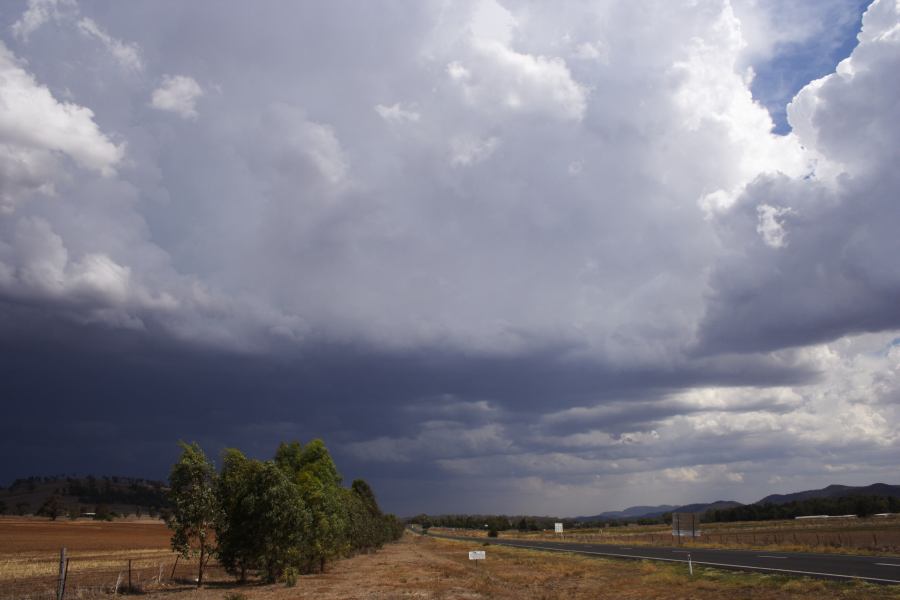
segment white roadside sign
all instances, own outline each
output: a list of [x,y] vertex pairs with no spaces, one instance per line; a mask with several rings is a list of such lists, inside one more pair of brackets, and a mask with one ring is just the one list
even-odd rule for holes
[[469,551],[468,556],[469,554],[469,560],[485,560],[486,555],[485,551]]
[[555,523],[555,533],[563,533],[563,523]]

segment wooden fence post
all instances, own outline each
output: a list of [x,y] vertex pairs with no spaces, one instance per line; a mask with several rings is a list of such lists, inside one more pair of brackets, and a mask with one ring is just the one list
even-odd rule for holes
[[58,576],[57,595],[56,593],[57,600],[63,600],[66,572],[66,549],[64,546],[60,551],[59,568]]
[[132,583],[132,561],[130,558],[128,561],[128,590],[130,594],[133,590]]

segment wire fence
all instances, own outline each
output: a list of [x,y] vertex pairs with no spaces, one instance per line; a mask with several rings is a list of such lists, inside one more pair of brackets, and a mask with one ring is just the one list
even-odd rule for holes
[[[680,540],[672,536],[671,529],[658,527],[650,531],[626,527],[586,530],[575,530],[561,534],[551,532],[520,532],[508,531],[500,532],[500,537],[603,544],[641,544],[663,546],[686,544],[752,548],[777,546],[827,552],[837,549],[878,553],[895,554],[900,553],[900,528],[895,521],[887,522],[870,521],[859,524],[852,522],[841,526],[831,522],[814,523],[806,522],[799,524],[789,521],[776,524],[758,523],[752,526],[745,525],[730,527],[725,524],[701,524],[696,539],[684,538]],[[445,531],[453,535],[486,538],[485,531],[432,528],[434,532]]]
[[[157,554],[133,557],[126,559],[112,555],[105,557],[92,556],[88,558],[68,557],[62,562],[61,574],[58,560],[29,561],[28,569],[14,568],[21,565],[0,564],[0,600],[87,600],[115,595],[137,594],[188,587],[197,584],[199,561],[177,558],[170,554],[161,556]],[[233,580],[220,565],[211,560],[204,568],[204,583]]]

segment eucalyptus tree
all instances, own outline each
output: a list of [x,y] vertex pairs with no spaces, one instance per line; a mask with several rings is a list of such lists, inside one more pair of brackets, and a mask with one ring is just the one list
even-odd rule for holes
[[205,563],[210,553],[214,551],[213,532],[220,515],[220,507],[215,491],[216,473],[213,465],[196,443],[187,444],[181,441],[182,454],[179,459],[173,466],[169,477],[171,513],[167,523],[173,531],[171,542],[172,548],[185,558],[199,554],[197,586],[202,586]]

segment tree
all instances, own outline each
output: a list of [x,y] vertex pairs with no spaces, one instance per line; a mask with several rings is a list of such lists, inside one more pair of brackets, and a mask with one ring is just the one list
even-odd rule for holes
[[216,484],[216,492],[221,509],[216,526],[216,534],[219,561],[230,574],[238,576],[241,582],[245,582],[248,570],[257,568],[259,559],[253,547],[256,539],[253,533],[258,516],[252,512],[252,471],[254,461],[248,460],[238,449],[228,448],[222,452],[222,469]]
[[54,522],[63,511],[63,507],[61,502],[61,498],[56,494],[51,494],[38,510],[37,514],[41,516],[47,516]]
[[6,502],[2,500],[0,500],[0,515],[6,514],[6,512],[8,508]]
[[20,516],[26,515],[31,505],[27,502],[19,502],[15,504],[16,508],[16,514]]
[[214,467],[197,443],[187,444],[181,441],[182,455],[173,467],[169,478],[172,513],[167,525],[173,530],[171,544],[173,549],[183,557],[188,558],[195,554],[199,554],[199,561],[197,587],[202,586],[205,561],[211,551],[212,533],[219,516],[219,506],[214,487],[216,478]]
[[281,443],[276,453],[275,463],[299,488],[303,499],[311,514],[312,524],[310,535],[303,544],[304,570],[309,571],[316,567],[323,573],[327,560],[348,551],[345,532],[348,520],[347,507],[342,504],[340,487],[341,477],[323,441],[315,438],[303,447],[299,442]]
[[110,509],[108,505],[103,503],[100,503],[95,506],[93,519],[100,521],[112,521],[114,517],[114,513]]
[[248,570],[259,570],[267,581],[273,582],[281,578],[287,569],[300,569],[304,546],[310,536],[311,516],[297,484],[290,479],[289,474],[272,461],[264,462],[248,459],[236,449],[228,449],[223,454],[223,469],[216,485],[222,511],[217,527],[219,559],[227,571],[245,581]]

